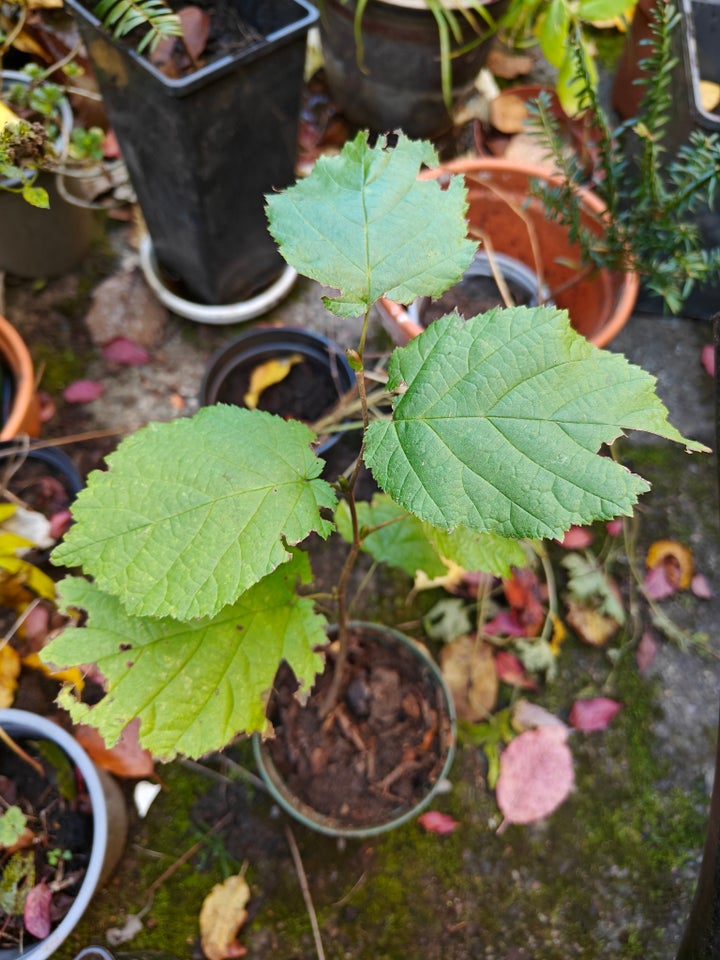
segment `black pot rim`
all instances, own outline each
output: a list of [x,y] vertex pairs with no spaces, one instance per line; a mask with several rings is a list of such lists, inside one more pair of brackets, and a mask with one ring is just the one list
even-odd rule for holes
[[[206,367],[198,395],[199,406],[208,406],[216,403],[220,386],[237,368],[248,363],[254,365],[279,353],[300,353],[305,357],[335,368],[339,385],[343,392],[350,390],[355,382],[355,375],[342,349],[327,336],[297,327],[266,327],[258,326],[239,335],[214,352]],[[328,435],[314,450],[319,455],[323,455],[340,440],[340,433]]]

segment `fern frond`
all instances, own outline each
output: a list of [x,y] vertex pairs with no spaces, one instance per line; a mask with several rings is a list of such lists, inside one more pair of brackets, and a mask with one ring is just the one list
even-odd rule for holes
[[103,26],[111,32],[114,38],[118,39],[126,36],[135,29],[147,27],[145,34],[136,47],[137,52],[141,53],[147,49],[154,50],[163,38],[182,36],[182,28],[180,20],[176,14],[160,0],[102,0],[94,7],[94,13],[100,20]]

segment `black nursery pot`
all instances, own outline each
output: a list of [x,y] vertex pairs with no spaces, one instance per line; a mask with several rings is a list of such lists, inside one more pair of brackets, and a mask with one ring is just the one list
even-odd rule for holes
[[[288,375],[278,383],[265,388],[259,397],[258,408],[284,417],[292,417],[311,424],[332,410],[340,398],[355,385],[355,376],[341,348],[327,337],[297,328],[268,328],[254,329],[237,337],[214,354],[206,368],[199,394],[199,401],[202,406],[223,403],[246,407],[244,399],[249,387],[252,372],[265,362],[297,356],[301,358],[291,366]],[[341,436],[338,432],[322,437],[315,452],[322,456],[335,445]]]
[[262,38],[229,47],[231,51],[185,77],[170,79],[121,41],[114,41],[80,0],[67,0],[79,24],[111,124],[115,132],[152,241],[154,253],[169,282],[175,284],[178,294],[192,301],[214,305],[244,301],[277,279],[285,266],[267,230],[264,208],[264,195],[293,182],[307,31],[319,15],[307,0],[227,0],[234,18],[251,26]]
[[[452,127],[452,119],[443,100],[441,85],[440,46],[437,21],[426,3],[404,3],[387,0],[367,3],[362,15],[363,60],[359,64],[354,32],[356,0],[323,0],[320,25],[324,64],[332,97],[348,120],[355,125],[379,132],[401,129],[409,136],[417,138],[438,136]],[[468,92],[486,60],[492,38],[490,30],[480,43],[474,44],[477,35],[464,23],[462,13],[457,12],[457,18],[464,32],[463,43],[472,46],[452,57],[453,95],[457,98]],[[507,5],[506,0],[487,0],[488,12],[498,17]]]

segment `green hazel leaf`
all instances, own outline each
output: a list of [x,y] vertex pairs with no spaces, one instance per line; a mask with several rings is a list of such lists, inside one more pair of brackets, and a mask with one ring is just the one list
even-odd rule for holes
[[622,17],[626,14],[631,5],[629,0],[581,0],[578,9],[578,14],[581,19],[585,21],[595,21],[602,22],[611,20]]
[[67,578],[58,586],[63,606],[88,610],[87,626],[68,628],[41,651],[44,662],[67,666],[95,662],[107,683],[107,695],[94,706],[79,702],[67,691],[62,701],[75,721],[94,725],[109,745],[116,743],[124,727],[136,717],[140,719],[140,743],[157,758],[168,761],[178,754],[197,757],[227,745],[238,733],[269,732],[264,707],[281,659],[287,661],[306,692],[323,667],[323,657],[315,650],[326,642],[324,618],[314,613],[312,600],[296,596],[296,580],[308,581],[311,573],[307,556],[299,551],[290,560],[213,617],[187,623],[170,620],[128,616],[118,600],[81,578]]
[[314,531],[326,538],[333,525],[320,516],[321,507],[334,508],[336,501],[330,486],[318,477],[324,464],[309,447],[315,435],[304,424],[255,410],[218,405],[201,409],[193,418],[151,424],[124,440],[108,459],[109,471],[93,473],[73,506],[74,525],[52,555],[54,563],[82,567],[102,590],[119,597],[129,613],[187,620],[194,617],[211,616],[290,557],[287,546],[299,543]]
[[648,483],[597,451],[628,429],[642,430],[685,444],[688,450],[705,451],[704,445],[687,441],[667,422],[667,411],[655,392],[655,379],[619,355],[597,349],[570,327],[567,313],[552,307],[497,309],[464,322],[454,314],[436,321],[410,344],[393,352],[389,367],[389,389],[396,392],[392,420],[371,422],[366,435],[365,459],[380,487],[423,520],[448,530],[460,525],[513,538],[560,538],[570,526],[630,514],[639,494],[648,489]]
[[511,577],[512,568],[521,568],[528,565],[528,557],[520,541],[500,536],[494,533],[483,533],[461,525],[449,531],[424,523],[424,528],[429,541],[433,544],[439,555],[446,560],[456,564],[467,571],[481,571],[502,577]]
[[[385,493],[375,495],[370,503],[360,501],[357,506],[360,527],[381,527],[363,538],[362,549],[377,561],[402,569],[414,578],[419,570],[431,579],[446,576],[451,562],[469,571],[481,570],[500,576],[510,576],[512,567],[521,567],[527,565],[527,558],[522,546],[517,540],[509,540],[495,534],[483,533],[461,526],[449,532],[421,521]],[[349,542],[353,536],[349,511],[346,503],[341,502],[336,511],[335,519],[339,533]]]
[[[361,549],[372,556],[374,560],[402,569],[413,578],[420,569],[432,579],[444,576],[447,572],[447,568],[430,542],[421,521],[395,502],[385,494],[376,494],[370,502],[357,502],[358,520],[361,528],[371,528],[382,524],[381,528],[365,536]],[[336,510],[335,519],[339,533],[349,542],[353,539],[349,509],[343,500]]]
[[352,317],[364,314],[383,294],[406,305],[419,295],[437,296],[459,280],[469,265],[477,245],[466,238],[466,191],[462,178],[454,178],[444,190],[436,180],[418,181],[421,164],[437,165],[437,156],[430,143],[413,141],[401,135],[395,148],[368,147],[366,135],[362,133],[346,144],[338,157],[320,157],[310,175],[281,193],[266,198],[270,231],[287,262],[301,273],[341,292],[338,296],[325,298],[325,306],[339,316]]

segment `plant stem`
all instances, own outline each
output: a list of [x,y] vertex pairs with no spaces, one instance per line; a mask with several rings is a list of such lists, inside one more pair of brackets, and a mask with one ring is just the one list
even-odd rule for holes
[[364,460],[363,456],[365,443],[364,438],[369,422],[369,413],[364,372],[363,356],[369,321],[369,307],[364,314],[362,331],[356,356],[357,363],[356,378],[362,413],[363,437],[358,455],[344,491],[344,495],[350,512],[352,531],[351,545],[338,581],[336,592],[338,639],[338,650],[333,669],[333,677],[319,713],[323,717],[328,715],[339,699],[339,693],[346,666],[348,649],[348,625],[347,592],[349,581],[358,558],[362,542],[358,519],[355,492],[359,476]]

